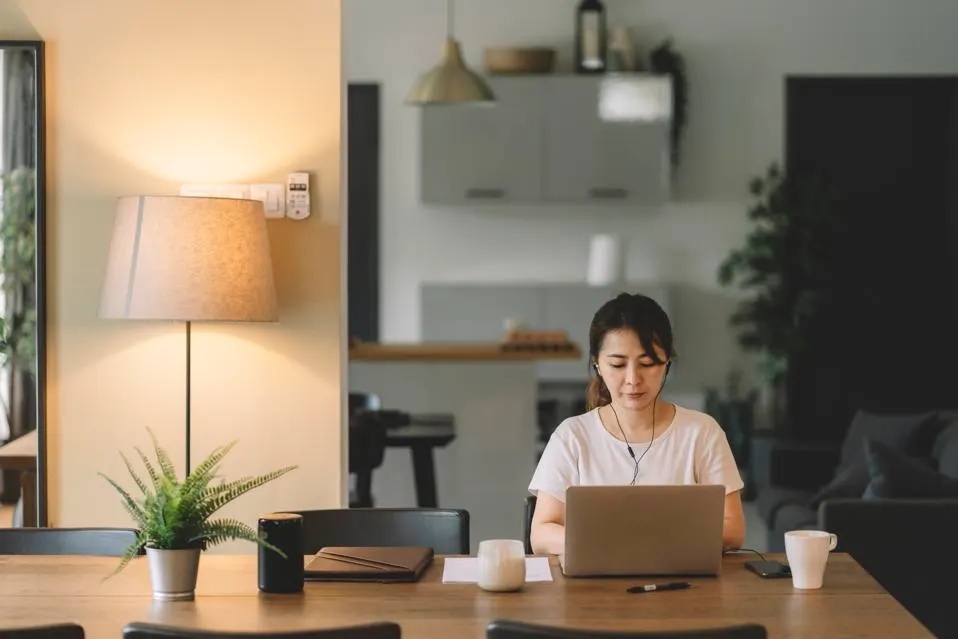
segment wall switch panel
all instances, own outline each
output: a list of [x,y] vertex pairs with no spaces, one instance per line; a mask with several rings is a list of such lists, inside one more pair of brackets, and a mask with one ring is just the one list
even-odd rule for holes
[[272,184],[250,184],[250,198],[263,202],[266,218],[281,218],[285,216],[286,206],[285,188],[283,184],[279,183]]

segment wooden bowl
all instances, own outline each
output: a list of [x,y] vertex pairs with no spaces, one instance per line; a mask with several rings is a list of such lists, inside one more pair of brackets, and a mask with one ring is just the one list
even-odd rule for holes
[[492,47],[484,49],[484,65],[487,72],[491,74],[511,74],[515,75],[530,74],[545,74],[553,72],[555,63],[556,51],[550,48],[517,48],[513,47],[501,48]]

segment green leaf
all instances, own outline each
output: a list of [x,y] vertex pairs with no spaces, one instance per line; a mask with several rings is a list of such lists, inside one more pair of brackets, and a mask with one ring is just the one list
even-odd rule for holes
[[840,199],[832,187],[820,179],[797,180],[786,175],[776,163],[771,163],[761,176],[753,177],[747,184],[752,200],[747,211],[751,226],[741,246],[733,249],[719,265],[716,276],[719,284],[728,287],[735,286],[750,293],[729,320],[743,349],[762,352],[761,373],[779,376],[786,369],[788,360],[807,345],[817,328],[835,305],[838,290],[832,280],[840,268],[848,222],[840,207]]
[[153,443],[157,461],[166,480],[175,485],[178,481],[177,475],[174,467],[166,451],[160,446],[156,437],[152,430],[148,429],[151,438]]
[[151,430],[147,429],[153,441],[156,466],[137,448],[150,479],[150,484],[140,478],[125,456],[121,455],[134,483],[141,493],[140,499],[136,499],[115,481],[101,474],[120,495],[123,506],[138,527],[136,544],[129,549],[114,573],[122,570],[139,549],[145,546],[161,549],[205,548],[232,539],[248,540],[276,550],[247,525],[234,519],[210,521],[210,516],[225,505],[254,489],[278,478],[296,468],[292,466],[279,469],[260,476],[240,478],[231,482],[225,482],[217,477],[217,468],[236,442],[216,448],[195,468],[183,482],[179,482],[173,464]]

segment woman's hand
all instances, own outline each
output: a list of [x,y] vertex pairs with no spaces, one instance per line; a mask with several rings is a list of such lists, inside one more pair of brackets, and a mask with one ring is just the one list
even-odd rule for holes
[[532,519],[530,538],[532,549],[535,554],[549,554],[560,555],[564,553],[565,531],[565,504],[557,499],[539,490]]

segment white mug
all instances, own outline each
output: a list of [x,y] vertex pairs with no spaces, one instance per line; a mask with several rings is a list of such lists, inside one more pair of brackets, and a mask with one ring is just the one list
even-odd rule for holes
[[485,590],[495,592],[506,592],[520,590],[525,582],[525,546],[521,540],[485,540],[480,542],[477,555],[478,569],[478,586]]
[[811,530],[801,530],[785,532],[785,542],[786,554],[792,575],[793,587],[800,589],[818,589],[822,587],[824,574],[829,553],[837,547],[837,535],[823,531]]

